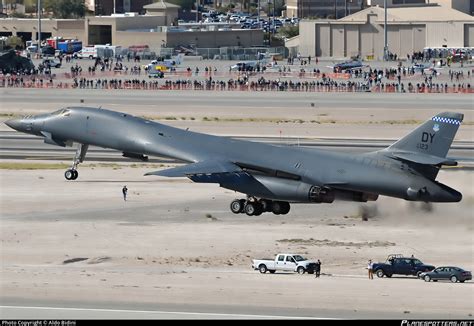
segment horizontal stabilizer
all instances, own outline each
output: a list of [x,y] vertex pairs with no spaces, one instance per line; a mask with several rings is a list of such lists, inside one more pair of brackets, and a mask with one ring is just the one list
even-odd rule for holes
[[441,157],[424,154],[408,152],[392,152],[391,154],[395,157],[404,160],[420,164],[433,165],[439,165],[456,166],[457,162],[453,160]]
[[151,172],[146,173],[145,175],[152,175],[170,177],[186,177],[194,175],[207,174],[213,174],[224,173],[237,172],[241,171],[241,168],[234,164],[227,161],[207,160],[177,167],[163,170]]

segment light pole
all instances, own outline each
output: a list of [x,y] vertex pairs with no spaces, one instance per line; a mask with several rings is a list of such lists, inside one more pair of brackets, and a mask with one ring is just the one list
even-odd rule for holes
[[384,0],[384,47],[383,60],[386,61],[387,61],[388,57],[388,49],[387,30],[387,0]]
[[197,24],[199,20],[198,19],[199,5],[199,0],[196,0],[196,22]]
[[276,5],[275,4],[275,0],[273,0],[273,35],[276,31],[275,16],[275,9]]
[[270,16],[270,12],[271,0],[269,0],[267,1],[268,5],[267,9],[268,23],[268,45],[270,48],[271,44],[271,31]]
[[260,12],[260,0],[258,0],[257,12],[258,18],[259,28],[261,28]]
[[38,41],[38,50],[40,54],[41,52],[41,0],[38,0]]

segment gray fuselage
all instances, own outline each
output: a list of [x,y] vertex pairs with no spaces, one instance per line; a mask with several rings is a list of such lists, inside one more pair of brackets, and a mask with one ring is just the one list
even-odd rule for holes
[[[157,156],[166,156],[189,162],[195,162],[215,160],[232,162],[240,166],[264,167],[267,171],[280,171],[286,174],[297,176],[295,180],[288,179],[289,183],[294,182],[306,185],[331,187],[336,189],[374,194],[378,194],[412,200],[417,199],[410,196],[410,189],[426,189],[430,196],[428,201],[460,201],[460,193],[418,173],[404,162],[393,158],[385,152],[381,151],[364,154],[349,154],[292,146],[279,146],[210,135],[175,128],[127,114],[101,109],[81,107],[71,107],[63,111],[26,118],[25,123],[29,124],[29,132],[40,136],[51,135],[52,139],[58,142],[70,141],[118,150],[124,152]],[[232,183],[220,183],[224,187],[252,195],[252,188],[236,186]],[[305,202],[295,197],[283,199]]]

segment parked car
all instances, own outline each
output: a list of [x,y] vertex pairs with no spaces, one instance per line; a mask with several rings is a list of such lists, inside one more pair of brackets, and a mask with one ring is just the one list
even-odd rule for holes
[[419,277],[429,283],[432,279],[435,282],[439,280],[449,280],[454,283],[458,282],[458,281],[462,283],[466,281],[472,279],[472,273],[463,269],[459,267],[447,266],[441,266],[443,267],[438,267],[432,271],[428,272],[421,273]]
[[47,58],[49,59],[44,59],[42,63],[43,63],[44,66],[54,67],[55,68],[59,68],[61,67],[61,63],[58,59],[52,58]]
[[275,271],[287,271],[298,272],[299,274],[303,274],[307,272],[311,274],[315,271],[316,263],[305,258],[300,255],[294,254],[289,254],[281,253],[276,256],[274,260],[270,259],[254,259],[252,265],[252,269],[261,271],[259,273],[265,273],[268,271],[271,273],[275,273]]
[[382,276],[390,277],[395,274],[404,275],[412,275],[419,276],[423,272],[427,272],[433,270],[436,266],[428,265],[424,264],[418,259],[414,257],[405,257],[399,254],[392,254],[394,255],[389,255],[385,263],[373,263],[373,269],[374,273],[379,277],[384,277]]
[[41,47],[41,54],[44,56],[54,56],[55,54],[56,49],[48,45],[48,46]]

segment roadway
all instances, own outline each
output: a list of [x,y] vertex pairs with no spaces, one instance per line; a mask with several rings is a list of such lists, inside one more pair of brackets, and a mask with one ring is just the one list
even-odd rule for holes
[[[50,145],[43,142],[42,138],[23,134],[13,131],[0,131],[0,159],[22,159],[61,160],[72,160],[76,147],[62,147]],[[251,141],[262,142],[270,144],[286,146],[296,146],[323,149],[356,153],[361,153],[379,150],[387,147],[395,142],[395,139],[360,139],[356,138],[348,139],[320,138],[290,138],[245,136],[232,136],[234,138]],[[474,161],[473,156],[474,142],[470,141],[455,141],[452,146],[448,156],[458,159],[461,164],[472,164]],[[130,161],[130,159],[125,159],[120,152],[114,150],[91,146],[87,153],[86,160],[111,162]],[[148,162],[153,163],[178,163],[179,161],[163,157],[150,157]]]

